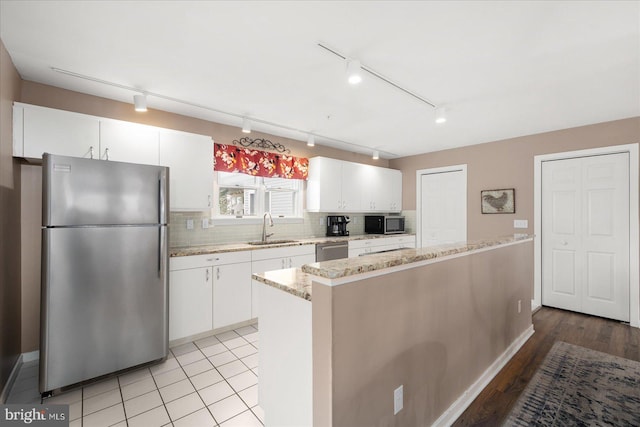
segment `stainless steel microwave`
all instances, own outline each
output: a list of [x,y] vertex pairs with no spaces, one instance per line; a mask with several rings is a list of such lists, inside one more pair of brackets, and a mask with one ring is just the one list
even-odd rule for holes
[[365,233],[372,234],[400,234],[405,233],[405,217],[401,216],[367,215],[365,218]]

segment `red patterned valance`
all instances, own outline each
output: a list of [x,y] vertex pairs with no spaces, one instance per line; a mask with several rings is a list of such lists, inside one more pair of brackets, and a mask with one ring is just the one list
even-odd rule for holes
[[269,177],[277,177],[291,179],[307,179],[309,162],[307,158],[296,157],[228,145],[218,144],[214,144],[214,170],[226,172],[238,172],[254,176]]

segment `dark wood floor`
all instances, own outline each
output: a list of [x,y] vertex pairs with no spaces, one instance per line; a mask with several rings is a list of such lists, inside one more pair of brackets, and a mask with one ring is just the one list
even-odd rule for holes
[[633,360],[640,361],[640,329],[615,321],[551,308],[543,307],[533,315],[535,333],[492,381],[481,393],[453,425],[457,427],[464,426],[496,426],[501,424],[555,342],[562,341]]

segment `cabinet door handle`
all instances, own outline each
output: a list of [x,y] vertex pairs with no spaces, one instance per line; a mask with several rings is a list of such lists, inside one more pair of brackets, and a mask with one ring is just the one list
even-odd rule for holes
[[292,268],[292,260],[293,259],[289,258],[289,268]]
[[206,282],[210,281],[209,280],[209,275],[210,277],[209,270],[210,269],[206,269]]
[[285,267],[285,259],[282,259],[281,262],[281,268],[284,269]]
[[216,279],[219,280],[220,278],[220,269],[218,266],[216,269]]

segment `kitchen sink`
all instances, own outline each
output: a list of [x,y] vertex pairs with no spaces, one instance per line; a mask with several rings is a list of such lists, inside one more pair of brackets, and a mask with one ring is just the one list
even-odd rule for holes
[[269,240],[265,241],[256,241],[246,242],[250,245],[254,245],[258,246],[265,245],[271,245],[278,244],[293,243],[298,242],[295,240]]

